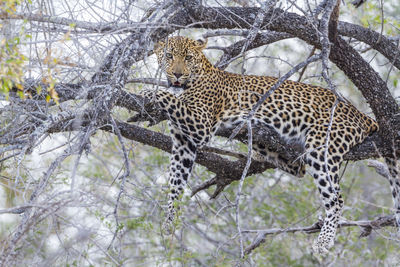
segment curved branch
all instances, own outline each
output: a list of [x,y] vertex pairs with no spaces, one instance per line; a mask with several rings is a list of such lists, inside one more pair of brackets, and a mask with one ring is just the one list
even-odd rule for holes
[[344,36],[353,38],[366,44],[367,44],[387,58],[396,68],[400,70],[400,51],[399,47],[385,36],[381,34],[370,29],[364,28],[364,27],[346,22],[339,22],[338,27],[338,33]]

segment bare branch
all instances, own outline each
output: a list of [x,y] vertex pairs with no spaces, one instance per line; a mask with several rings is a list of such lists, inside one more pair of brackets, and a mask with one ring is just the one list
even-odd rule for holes
[[[245,250],[246,255],[250,253],[264,242],[265,242],[267,235],[275,235],[283,233],[291,233],[302,232],[308,234],[319,232],[321,231],[322,222],[317,222],[311,226],[305,227],[276,228],[264,230],[248,231],[243,230],[243,233],[257,233],[257,237],[253,241]],[[339,228],[350,227],[356,226],[361,228],[361,232],[360,236],[364,237],[369,235],[372,230],[376,230],[380,229],[384,227],[391,226],[396,227],[394,215],[390,215],[388,216],[379,217],[373,220],[359,221],[339,221]]]

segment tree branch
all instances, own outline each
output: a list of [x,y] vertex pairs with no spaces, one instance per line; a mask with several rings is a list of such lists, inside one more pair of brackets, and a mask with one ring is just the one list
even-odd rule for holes
[[[302,232],[308,234],[320,232],[323,222],[319,221],[310,226],[306,227],[275,228],[271,229],[264,230],[250,231],[243,231],[243,233],[257,233],[256,238],[252,242],[245,250],[245,254],[248,255],[249,254],[263,243],[264,243],[268,235],[275,235],[283,233],[291,233]],[[369,236],[372,230],[376,230],[384,227],[391,226],[396,227],[394,215],[390,215],[379,217],[373,220],[357,221],[339,221],[338,227],[340,228],[358,226],[361,230],[360,237],[364,237]]]
[[385,36],[381,34],[370,29],[364,28],[364,27],[346,22],[339,22],[338,27],[338,33],[344,36],[353,38],[366,44],[367,44],[387,58],[396,68],[400,70],[400,51],[399,47]]

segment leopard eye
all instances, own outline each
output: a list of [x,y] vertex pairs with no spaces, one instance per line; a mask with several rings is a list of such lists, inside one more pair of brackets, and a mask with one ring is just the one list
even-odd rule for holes
[[185,60],[191,60],[192,58],[192,56],[191,55],[187,55],[185,58]]
[[170,59],[174,58],[172,57],[174,56],[170,53],[166,53],[166,57]]

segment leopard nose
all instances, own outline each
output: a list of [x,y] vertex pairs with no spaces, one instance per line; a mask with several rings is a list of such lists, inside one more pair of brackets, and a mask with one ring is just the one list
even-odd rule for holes
[[182,75],[182,73],[174,73],[174,75],[178,80]]

